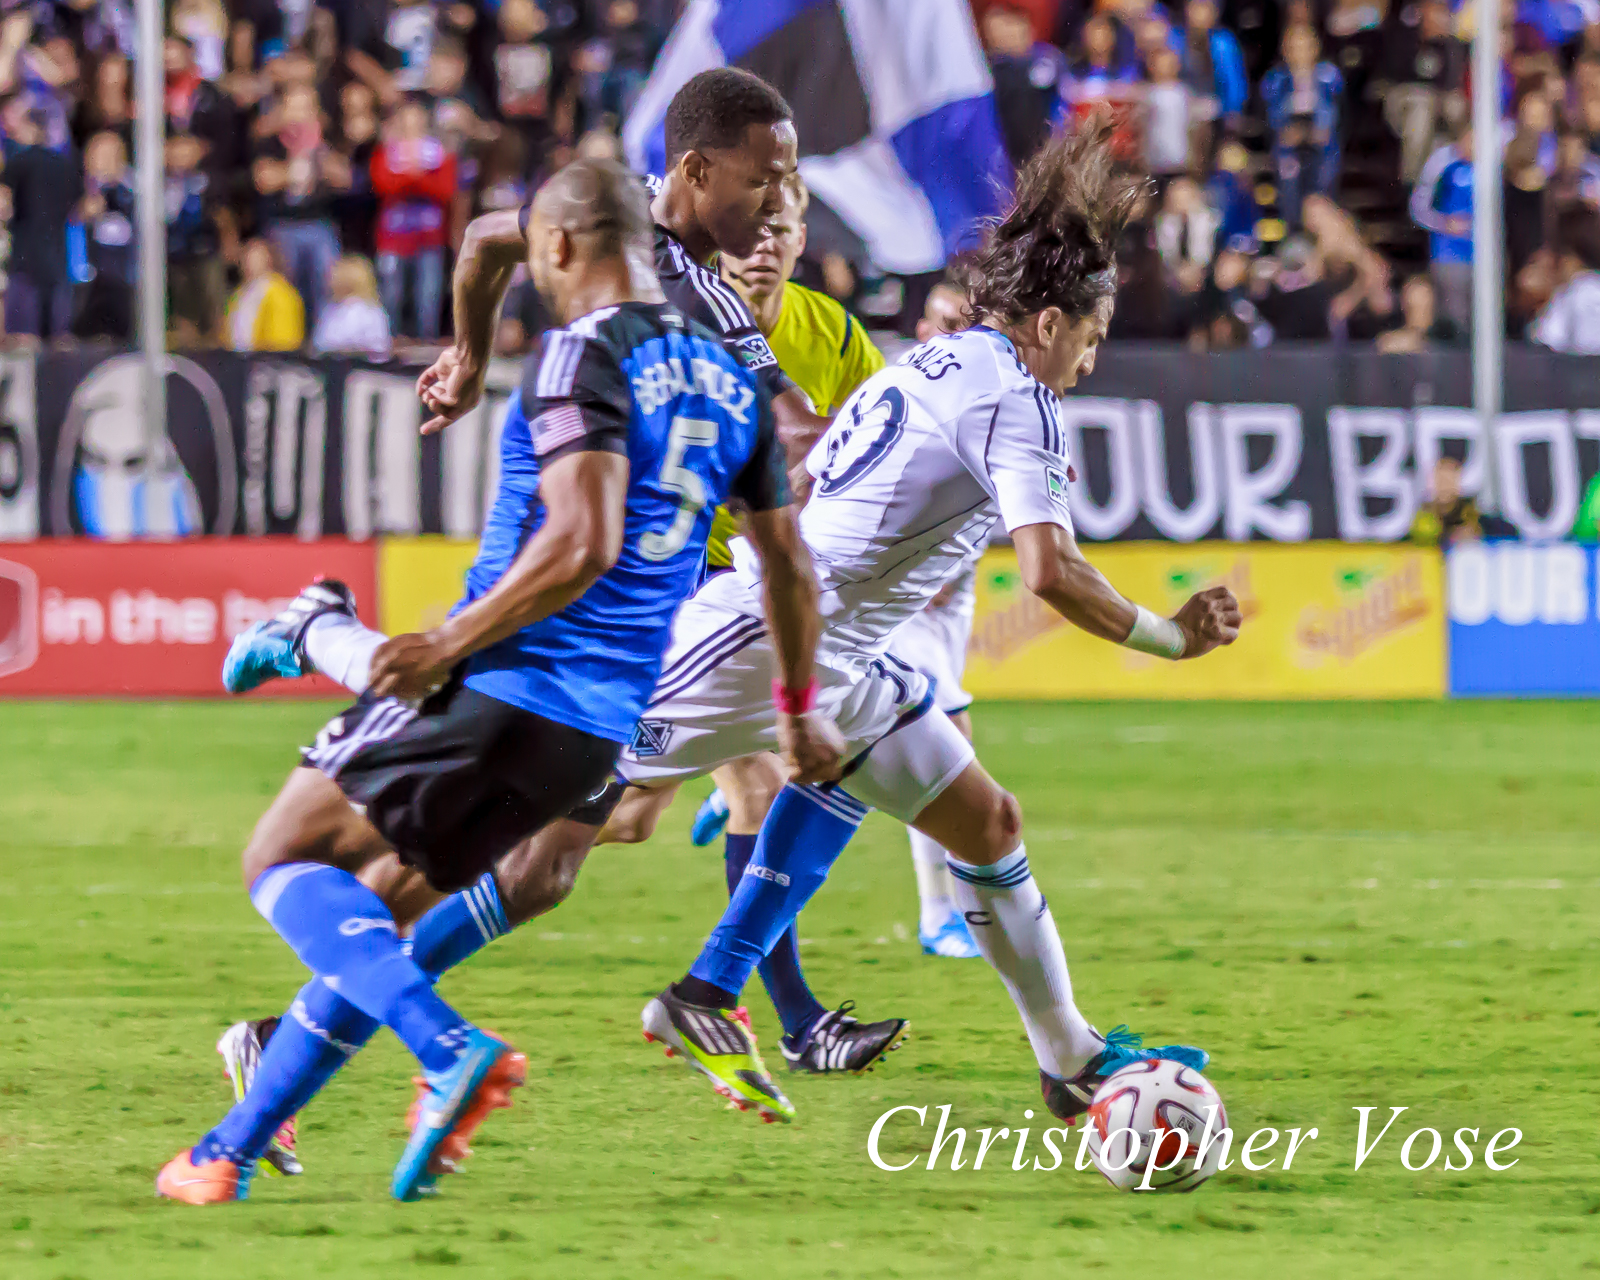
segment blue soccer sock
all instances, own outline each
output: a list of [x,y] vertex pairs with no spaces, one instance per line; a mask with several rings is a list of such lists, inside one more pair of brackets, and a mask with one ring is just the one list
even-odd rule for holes
[[320,978],[313,978],[303,989],[266,1044],[249,1091],[193,1150],[196,1163],[221,1157],[242,1164],[258,1159],[283,1123],[303,1108],[381,1025],[332,992]]
[[422,971],[435,981],[445,972],[457,965],[509,930],[510,926],[505,915],[493,873],[487,871],[475,884],[439,902],[417,921],[412,935],[412,959]]
[[[767,957],[758,964],[758,971],[787,1035],[799,1038],[826,1011],[809,988],[800,965],[797,924],[791,923]],[[735,892],[754,853],[758,835],[728,833],[725,837],[725,866],[730,897]]]
[[415,963],[400,940],[391,914],[379,897],[346,871],[317,863],[301,862],[276,866],[259,876],[251,888],[252,901],[308,968],[354,1007],[392,1028],[428,1072],[444,1071],[454,1064],[469,1024],[433,992],[430,980]]
[[837,787],[826,790],[789,784],[778,794],[763,824],[752,859],[741,876],[728,907],[690,971],[695,982],[736,997],[755,968],[770,953],[827,876],[828,871],[864,819],[867,808]]
[[[196,1162],[223,1157],[239,1163],[258,1159],[282,1124],[310,1101],[355,1052],[366,1044],[382,1024],[334,992],[319,976],[304,985],[266,1046],[249,1092],[195,1148]],[[486,873],[477,884],[438,903],[418,921],[411,944],[413,961],[431,981],[509,929],[492,873]]]

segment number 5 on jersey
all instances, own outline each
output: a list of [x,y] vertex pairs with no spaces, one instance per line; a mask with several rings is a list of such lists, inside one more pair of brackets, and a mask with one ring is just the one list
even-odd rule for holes
[[672,558],[685,546],[707,501],[705,482],[701,476],[683,465],[687,449],[696,446],[709,448],[716,445],[719,437],[718,425],[713,421],[679,416],[672,420],[666,453],[659,474],[661,488],[678,496],[678,506],[672,522],[665,531],[645,533],[639,541],[640,554],[647,560],[662,561]]

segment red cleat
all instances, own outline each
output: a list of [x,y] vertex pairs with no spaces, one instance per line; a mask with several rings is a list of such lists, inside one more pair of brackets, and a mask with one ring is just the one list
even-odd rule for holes
[[231,1161],[219,1159],[196,1166],[192,1161],[192,1150],[184,1150],[168,1162],[159,1173],[156,1182],[156,1191],[159,1196],[194,1206],[202,1206],[247,1199],[250,1177]]
[[[433,1174],[455,1173],[460,1162],[471,1155],[470,1138],[493,1110],[511,1107],[510,1090],[525,1084],[527,1061],[524,1054],[514,1051],[503,1056],[480,1085],[475,1101],[440,1144],[428,1167]],[[407,1130],[415,1130],[423,1100],[430,1090],[425,1077],[416,1076],[411,1079],[417,1090],[406,1117]]]

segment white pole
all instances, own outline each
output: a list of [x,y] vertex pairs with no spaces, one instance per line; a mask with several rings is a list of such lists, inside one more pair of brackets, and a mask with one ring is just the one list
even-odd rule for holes
[[166,231],[164,153],[165,127],[163,45],[163,8],[161,0],[137,0],[136,77],[136,125],[135,148],[138,237],[138,337],[143,360],[143,420],[151,447],[146,454],[150,466],[157,465],[160,441],[165,432]]
[[1501,0],[1477,0],[1477,28],[1472,51],[1473,197],[1473,352],[1474,408],[1479,420],[1486,461],[1484,488],[1479,499],[1487,510],[1498,510],[1496,449],[1493,445],[1501,407],[1504,333],[1502,195],[1503,152],[1500,123],[1500,26]]

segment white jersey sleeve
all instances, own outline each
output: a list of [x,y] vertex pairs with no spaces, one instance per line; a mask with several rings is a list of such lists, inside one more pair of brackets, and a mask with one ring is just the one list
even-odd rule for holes
[[1032,380],[1006,388],[995,399],[975,410],[955,435],[957,447],[967,468],[994,500],[1007,533],[1029,524],[1050,523],[1072,532],[1068,490],[1071,469],[1057,399],[1051,392]]

